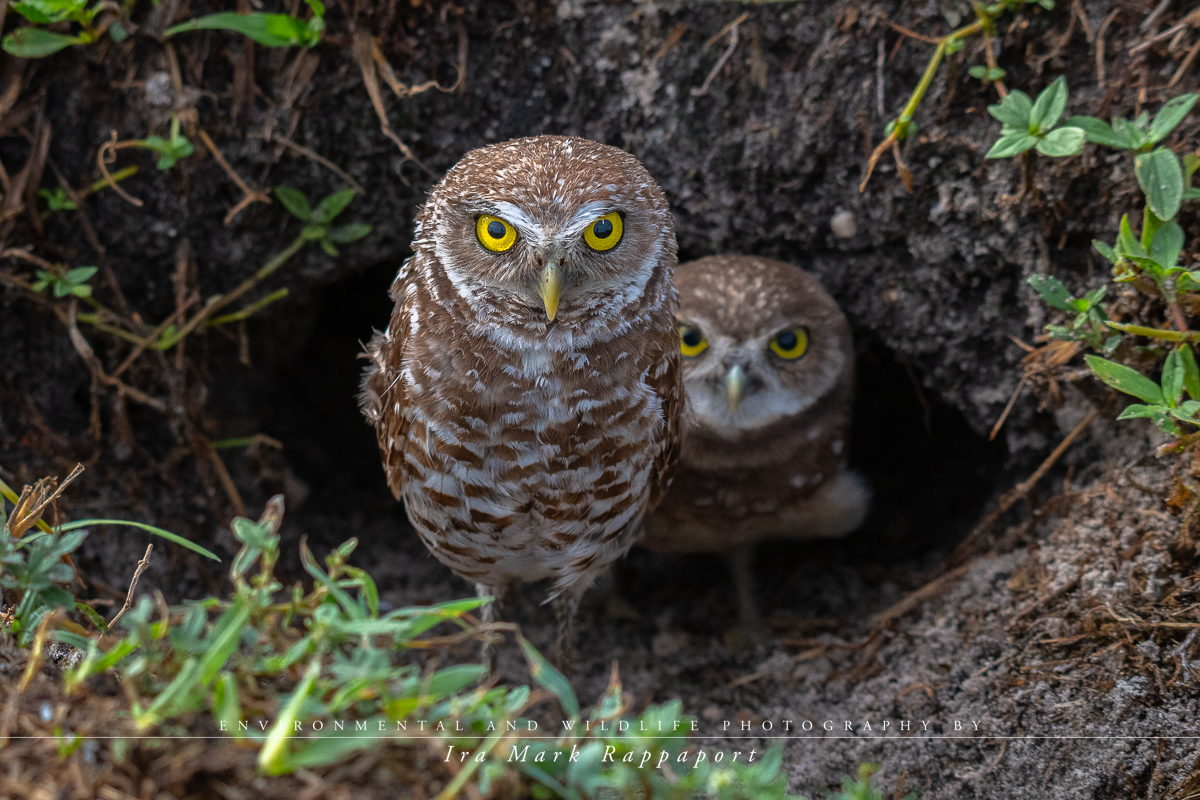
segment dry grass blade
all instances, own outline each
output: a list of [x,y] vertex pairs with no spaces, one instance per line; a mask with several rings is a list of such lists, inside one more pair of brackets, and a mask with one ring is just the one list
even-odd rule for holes
[[57,488],[51,488],[54,484],[54,478],[45,478],[39,481],[32,487],[26,486],[14,508],[9,520],[9,534],[14,538],[19,538],[40,519],[44,510],[61,495],[64,490],[85,470],[82,464],[78,464]]
[[282,144],[298,154],[308,158],[332,171],[340,177],[359,194],[365,194],[365,189],[357,181],[331,161],[312,150],[297,143],[279,134],[275,134],[268,138],[264,137],[264,141]]
[[128,202],[137,207],[143,206],[143,202],[127,193],[114,179],[108,169],[108,164],[114,163],[116,158],[116,150],[138,146],[133,142],[118,142],[116,132],[113,131],[110,140],[104,143],[97,152],[97,165],[107,186]]
[[729,43],[706,78],[700,88],[691,88],[691,95],[697,97],[707,95],[711,83],[732,55],[738,45],[738,25],[749,17],[749,12],[744,12],[709,41],[706,46],[713,43],[727,32],[730,37]]

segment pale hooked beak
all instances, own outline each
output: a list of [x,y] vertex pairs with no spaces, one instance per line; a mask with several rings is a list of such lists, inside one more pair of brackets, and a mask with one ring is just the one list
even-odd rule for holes
[[549,321],[554,321],[558,307],[562,284],[562,278],[560,270],[555,261],[548,261],[547,265],[539,275],[538,284],[538,292],[543,302]]
[[746,376],[740,365],[734,365],[727,373],[724,380],[728,404],[732,415],[736,415],[743,393],[746,383]]

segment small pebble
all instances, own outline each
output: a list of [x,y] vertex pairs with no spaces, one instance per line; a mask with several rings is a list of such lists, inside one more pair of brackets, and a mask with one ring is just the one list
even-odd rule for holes
[[830,222],[834,234],[840,238],[848,239],[854,237],[857,232],[857,226],[855,218],[851,212],[842,210],[835,213]]

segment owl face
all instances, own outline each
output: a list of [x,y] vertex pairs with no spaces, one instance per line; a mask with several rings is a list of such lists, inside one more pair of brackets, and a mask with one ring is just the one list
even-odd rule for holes
[[709,436],[732,439],[796,418],[815,407],[823,397],[852,379],[852,339],[845,317],[814,276],[791,265],[760,258],[718,256],[680,265],[675,276],[680,295],[679,324],[685,384],[693,420]]
[[671,269],[662,256],[675,250],[673,227],[666,202],[654,181],[634,157],[618,149],[581,139],[544,136],[501,143],[468,153],[434,190],[420,220],[416,247],[431,249],[460,296],[491,325],[507,321],[519,327],[531,325],[572,329],[577,334],[589,326],[603,325],[606,314],[638,302],[655,273]]

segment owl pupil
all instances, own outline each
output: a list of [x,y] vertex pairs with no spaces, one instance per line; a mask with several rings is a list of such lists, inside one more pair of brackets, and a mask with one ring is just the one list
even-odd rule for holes
[[494,239],[503,239],[506,233],[504,222],[496,221],[490,221],[487,226],[487,232],[490,237]]
[[702,338],[699,332],[694,329],[692,329],[685,332],[682,337],[683,343],[688,347],[696,347],[701,344]]
[[611,221],[604,219],[597,221],[593,227],[593,235],[599,239],[605,239],[611,235],[614,229]]
[[797,338],[793,331],[786,331],[779,334],[776,338],[778,345],[785,350],[792,350],[797,344]]

